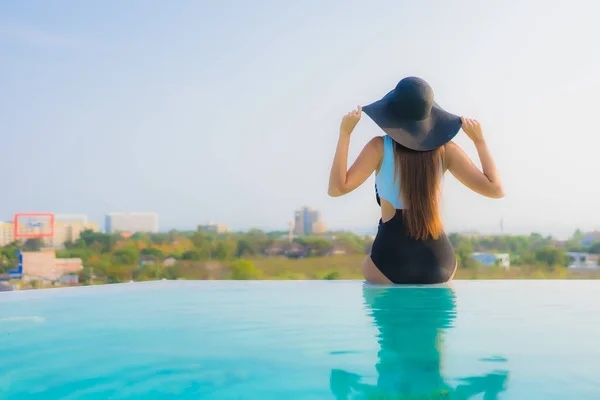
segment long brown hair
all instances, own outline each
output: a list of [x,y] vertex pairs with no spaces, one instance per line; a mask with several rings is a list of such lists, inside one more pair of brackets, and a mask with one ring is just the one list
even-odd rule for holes
[[443,226],[440,214],[440,195],[444,150],[444,146],[431,151],[414,151],[395,142],[395,180],[399,179],[404,204],[403,219],[408,235],[417,239],[438,238],[443,232]]

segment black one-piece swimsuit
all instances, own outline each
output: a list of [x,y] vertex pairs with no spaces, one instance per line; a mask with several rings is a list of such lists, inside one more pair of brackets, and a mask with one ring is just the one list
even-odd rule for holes
[[[430,239],[420,240],[410,237],[406,234],[403,219],[403,209],[397,209],[394,217],[386,222],[379,220],[378,231],[373,244],[370,256],[376,267],[392,282],[396,284],[434,284],[447,282],[452,276],[456,267],[456,256],[453,246],[445,233],[436,239]],[[380,199],[376,189],[376,198],[379,205],[381,205]]]

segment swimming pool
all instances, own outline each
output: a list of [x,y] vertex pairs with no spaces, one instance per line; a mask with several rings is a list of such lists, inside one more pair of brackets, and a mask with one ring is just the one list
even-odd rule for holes
[[456,281],[451,288],[396,288],[367,286],[357,281],[202,281],[162,281],[156,282],[0,293],[0,399],[445,399],[482,398],[491,399],[600,399],[600,281]]

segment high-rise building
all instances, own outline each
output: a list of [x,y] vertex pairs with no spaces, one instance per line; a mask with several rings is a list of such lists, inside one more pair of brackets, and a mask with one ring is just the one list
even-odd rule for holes
[[75,220],[71,221],[55,221],[54,228],[54,233],[52,237],[44,238],[44,243],[47,247],[56,248],[62,248],[65,243],[75,242],[79,239],[82,232],[87,230],[91,230],[95,232],[99,231],[98,223],[92,222],[83,222],[83,220]]
[[[69,216],[64,215],[60,216],[57,215],[53,221],[52,235],[48,236],[40,237],[44,247],[59,249],[63,247],[65,243],[77,241],[84,230],[99,231],[98,224],[94,222],[87,222],[87,217],[83,215]],[[0,222],[0,246],[5,246],[15,241],[15,235],[14,222]],[[31,228],[27,227],[21,229],[21,234],[24,232],[35,237],[45,231],[44,227],[38,226],[39,222],[33,221]],[[26,237],[18,239],[22,241],[27,239]]]
[[207,232],[224,233],[229,231],[228,225],[213,223],[212,222],[207,224],[199,226],[200,229]]
[[6,246],[14,241],[14,226],[12,222],[1,222],[0,220],[0,247]]
[[324,233],[326,230],[325,224],[321,220],[321,216],[319,211],[310,208],[305,206],[299,210],[295,211],[294,222],[294,235],[302,235]]
[[137,232],[150,233],[157,233],[159,230],[158,213],[145,213],[139,212],[133,213],[110,213],[105,216],[105,231],[108,233],[114,233],[118,232],[123,233],[128,233],[132,234]]

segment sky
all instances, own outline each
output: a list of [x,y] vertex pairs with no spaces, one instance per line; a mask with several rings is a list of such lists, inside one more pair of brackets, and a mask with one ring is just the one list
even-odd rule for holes
[[[295,209],[306,205],[320,210],[325,224],[336,229],[375,229],[380,213],[374,195],[374,176],[356,191],[339,198],[327,197],[328,178],[342,116],[352,108],[378,100],[406,76],[420,76],[432,85],[436,101],[449,112],[479,119],[504,183],[505,199],[486,199],[470,191],[448,174],[444,184],[444,220],[448,231],[499,232],[502,219],[505,233],[539,232],[565,238],[576,229],[600,229],[597,101],[600,88],[600,52],[598,48],[600,3],[593,1],[387,1],[187,1],[167,2],[154,0],[32,1],[7,0],[0,3],[0,142],[3,190],[0,199],[0,219],[9,220],[14,212],[45,212],[83,214],[100,223],[107,212],[146,211],[159,212],[161,229],[188,228],[211,221],[229,225],[233,229],[286,229]],[[350,163],[370,138],[383,132],[364,114],[351,138]],[[480,165],[473,145],[462,131],[455,140]]]

